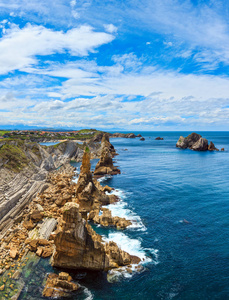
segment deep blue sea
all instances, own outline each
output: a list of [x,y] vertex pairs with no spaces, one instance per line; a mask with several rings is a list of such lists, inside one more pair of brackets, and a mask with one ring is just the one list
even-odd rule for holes
[[[119,277],[115,283],[108,282],[105,273],[74,273],[74,277],[85,289],[79,297],[73,296],[69,299],[119,300],[158,300],[173,299],[186,300],[229,299],[229,132],[199,132],[202,136],[215,143],[217,148],[225,147],[225,152],[197,152],[179,149],[175,147],[180,135],[186,136],[191,132],[140,132],[146,140],[117,138],[111,140],[119,155],[115,157],[116,163],[121,169],[121,174],[101,181],[102,185],[108,184],[116,189],[115,193],[121,197],[121,202],[113,206],[112,210],[113,214],[128,217],[134,221],[134,226],[124,231],[93,227],[108,240],[113,240],[130,253],[144,258],[144,270],[140,273],[127,274]],[[158,136],[164,137],[162,141],[154,140]],[[93,160],[92,167],[96,164],[97,160]]]

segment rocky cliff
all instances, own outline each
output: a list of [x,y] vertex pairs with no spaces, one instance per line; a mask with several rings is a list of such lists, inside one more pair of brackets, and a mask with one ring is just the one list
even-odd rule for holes
[[81,216],[79,212],[79,206],[77,203],[69,202],[63,208],[63,214],[59,222],[56,235],[54,241],[56,248],[52,261],[52,265],[56,267],[75,269],[103,270],[107,270],[121,266],[131,264],[132,259],[130,255],[124,251],[120,250],[114,242],[104,244],[100,235],[96,234],[89,224]]
[[57,145],[48,147],[39,145],[40,144],[29,142],[25,142],[21,140],[7,140],[0,143],[0,232],[3,230],[7,230],[12,225],[14,220],[26,206],[35,195],[42,192],[49,187],[48,176],[49,172],[54,170],[67,163],[72,159],[75,160],[83,156],[83,147],[72,141],[63,142]]

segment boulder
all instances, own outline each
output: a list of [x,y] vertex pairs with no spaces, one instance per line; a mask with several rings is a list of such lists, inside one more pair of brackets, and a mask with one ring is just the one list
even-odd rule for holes
[[221,151],[225,151],[225,149],[223,148],[221,148]]
[[142,137],[141,136],[140,141],[145,141],[145,139],[146,138]]

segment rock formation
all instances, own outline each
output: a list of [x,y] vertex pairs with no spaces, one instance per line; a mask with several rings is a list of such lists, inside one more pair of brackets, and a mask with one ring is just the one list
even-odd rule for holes
[[209,146],[208,144],[208,150],[211,151],[218,151],[220,150],[216,148],[213,142],[210,142]]
[[47,297],[56,298],[68,296],[69,294],[70,293],[79,289],[79,285],[72,282],[72,278],[69,274],[65,272],[61,272],[59,275],[53,273],[49,274],[47,278],[45,287],[43,291],[43,297]]
[[142,137],[141,136],[140,141],[145,141],[145,139],[146,138]]
[[113,156],[115,150],[113,149],[113,145],[111,148],[111,144],[109,141],[109,135],[107,134],[106,133],[103,137],[101,144],[101,152],[100,159],[96,166],[94,173],[95,176],[101,176],[109,174],[111,175],[120,174],[120,170],[116,167],[113,164],[112,156]]
[[89,220],[93,220],[95,224],[96,223],[99,224],[105,227],[112,226],[110,227],[115,227],[119,230],[121,230],[125,229],[132,224],[131,221],[124,219],[126,218],[121,218],[117,216],[113,217],[112,216],[111,211],[107,208],[102,208],[102,215],[99,215],[99,210],[92,210],[89,215],[88,218]]
[[63,208],[63,214],[59,222],[54,241],[56,248],[52,261],[52,265],[56,267],[75,269],[102,270],[108,270],[115,267],[127,265],[131,263],[131,256],[124,251],[120,250],[116,244],[112,242],[108,244],[103,244],[101,236],[97,235],[94,231],[81,216],[79,212],[79,206],[77,203],[69,202]]
[[106,205],[113,202],[112,197],[105,194],[105,190],[103,190],[99,183],[95,180],[93,180],[92,175],[90,168],[91,168],[90,159],[90,152],[88,148],[85,148],[82,163],[78,180],[77,184],[75,188],[75,197],[77,198],[76,202],[78,203],[80,208],[80,212],[84,215],[91,211],[93,209],[99,209],[101,205]]
[[204,138],[202,138],[202,136],[196,133],[192,133],[186,137],[180,136],[180,137],[176,145],[176,147],[184,149],[188,148],[197,151],[204,151],[208,150],[212,151],[213,150],[217,150],[212,142],[211,142],[209,146],[208,145],[208,140]]
[[139,135],[137,136],[133,133],[125,133],[127,134],[121,133],[113,133],[115,134],[111,134],[109,135],[113,138],[133,138],[140,137]]
[[156,137],[155,140],[164,140],[164,138],[160,137]]

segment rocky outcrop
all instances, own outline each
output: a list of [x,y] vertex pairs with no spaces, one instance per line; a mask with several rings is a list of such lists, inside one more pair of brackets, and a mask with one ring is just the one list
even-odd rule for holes
[[[83,152],[83,148],[74,141],[66,141],[54,146],[42,146],[36,143],[29,142],[25,142],[21,140],[13,140],[11,141],[3,141],[0,145],[0,231],[5,231],[12,226],[14,220],[35,196],[39,193],[41,193],[49,187],[49,172],[55,170],[68,163],[71,159],[76,160],[82,158]],[[89,147],[92,149],[94,157],[99,150],[92,142]],[[57,202],[68,201],[66,194],[61,198],[57,199]]]
[[216,148],[213,142],[210,142],[209,146],[208,144],[208,150],[211,151],[218,151],[220,150]]
[[146,138],[142,137],[141,136],[140,141],[145,141],[145,139]]
[[131,256],[124,251],[120,250],[116,244],[112,242],[104,244],[101,237],[97,234],[94,231],[89,224],[87,224],[86,220],[82,218],[79,212],[79,206],[77,203],[69,202],[63,208],[63,214],[59,222],[54,241],[56,248],[52,261],[52,265],[56,267],[75,269],[102,270],[108,270],[115,267],[127,265],[131,263]]
[[57,298],[69,296],[69,294],[79,289],[79,285],[72,282],[72,278],[69,274],[65,272],[60,272],[59,275],[52,273],[48,275],[43,293],[43,297]]
[[160,137],[156,137],[155,140],[164,140],[164,138]]
[[99,209],[101,205],[106,205],[113,202],[111,196],[105,194],[106,189],[103,189],[100,185],[98,181],[92,179],[92,174],[90,168],[91,168],[90,159],[90,152],[88,148],[86,148],[84,153],[78,181],[74,192],[77,199],[76,201],[79,205],[80,211],[85,218],[86,218],[87,213],[94,209]]
[[109,135],[107,134],[106,133],[103,137],[101,144],[101,152],[100,159],[96,166],[94,173],[95,176],[101,176],[109,174],[109,175],[113,175],[120,174],[120,170],[116,167],[113,164],[112,156],[114,155],[114,151],[115,151],[109,141]]
[[89,220],[93,220],[94,223],[99,224],[105,227],[111,226],[109,227],[115,227],[119,230],[121,230],[125,229],[132,224],[131,221],[127,220],[128,219],[117,217],[119,216],[112,217],[111,211],[107,208],[102,208],[101,211],[103,212],[102,215],[99,215],[100,210],[92,210],[89,215],[88,218]]
[[202,136],[196,133],[193,133],[186,137],[180,136],[180,137],[176,145],[176,147],[184,149],[188,148],[197,151],[204,151],[208,150],[212,151],[213,150],[217,150],[212,142],[208,146],[208,140],[204,138],[202,138]]
[[[133,133],[125,133],[127,134],[121,133],[113,133],[115,134],[110,134],[110,137],[115,138],[134,138],[138,137]],[[137,136],[139,137],[141,136],[139,135]]]

